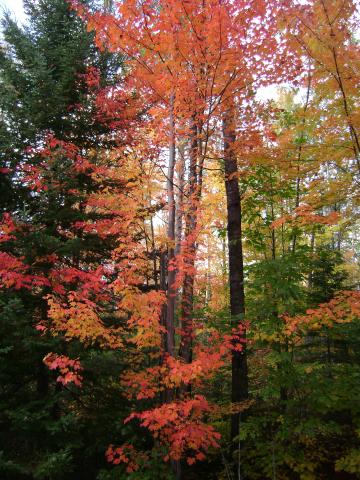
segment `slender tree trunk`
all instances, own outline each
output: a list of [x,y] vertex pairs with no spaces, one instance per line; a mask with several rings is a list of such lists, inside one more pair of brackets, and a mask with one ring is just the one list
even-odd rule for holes
[[157,257],[155,241],[155,237],[153,219],[151,215],[150,222],[151,242],[153,261],[153,278],[156,291],[158,288],[158,278],[157,261]]
[[175,206],[174,183],[174,175],[176,155],[175,134],[174,105],[174,97],[172,94],[170,101],[170,132],[169,155],[168,175],[167,184],[168,208],[168,230],[167,228],[168,244],[167,273],[167,298],[166,321],[166,352],[173,357],[174,353],[175,310],[176,290],[174,287],[175,279],[176,275],[174,261],[175,255],[174,251],[175,247]]
[[177,163],[178,166],[177,171],[177,181],[178,189],[176,197],[176,208],[175,231],[175,255],[179,255],[181,251],[182,232],[183,218],[184,187],[185,163],[185,146],[184,142],[181,142],[178,149],[178,157],[179,159]]
[[[238,179],[238,172],[237,163],[234,151],[234,145],[236,138],[234,119],[234,110],[231,108],[224,113],[223,118],[224,160],[225,185],[226,189],[227,207],[227,222],[228,244],[229,270],[230,296],[230,308],[233,328],[243,327],[243,337],[246,333],[244,323],[245,305],[244,282],[243,254],[242,247],[242,234],[241,223],[242,219],[241,208],[241,202]],[[232,378],[231,399],[233,403],[238,403],[248,399],[248,374],[246,349],[244,344],[243,351],[232,350]],[[236,449],[238,443],[233,441],[239,435],[240,413],[234,413],[231,417],[231,438],[233,442],[233,449]],[[239,469],[235,478],[240,478]],[[238,340],[234,339],[234,344],[238,343]]]
[[205,305],[208,305],[211,300],[212,296],[211,275],[211,254],[210,243],[208,239],[207,244],[207,263],[206,276],[205,297]]
[[[167,267],[167,252],[165,249],[160,252],[159,271],[159,287],[161,291],[166,291]],[[162,306],[161,317],[161,325],[166,329],[167,305],[165,302]],[[167,339],[166,335],[163,335],[162,340],[162,344],[163,352],[166,352],[167,343]],[[159,361],[162,362],[163,358]]]
[[197,223],[198,193],[198,179],[197,170],[198,150],[197,127],[193,120],[191,128],[190,162],[189,169],[189,200],[185,217],[185,261],[185,269],[181,307],[181,312],[182,330],[179,354],[186,363],[191,363],[192,359],[193,314],[194,292],[194,284],[195,274],[194,276],[196,247],[195,240],[195,234]]
[[[295,208],[299,207],[300,203],[300,188],[301,184],[300,171],[300,166],[302,159],[303,142],[305,134],[306,114],[309,105],[311,84],[311,72],[309,67],[307,83],[307,91],[305,104],[303,109],[302,128],[300,136],[300,143],[298,147],[297,158],[297,166],[296,189],[295,204]],[[292,252],[295,253],[296,248],[297,236],[297,232],[295,228],[293,235],[292,244]]]
[[[182,248],[183,227],[184,207],[184,197],[185,175],[185,145],[184,141],[181,141],[178,148],[178,157],[176,173],[177,173],[177,181],[176,204],[175,231],[175,257],[177,257],[181,254]],[[178,288],[176,293],[175,304],[175,311],[177,311],[179,306],[180,294],[180,289]]]
[[[310,250],[311,258],[313,259],[314,254],[315,250],[315,238],[316,232],[315,234],[315,230],[314,226],[311,233],[310,242]],[[313,271],[310,271],[308,275],[308,286],[307,284],[308,289],[311,289],[313,286]]]
[[227,257],[227,244],[225,236],[221,241],[222,247],[222,252],[221,250],[222,256],[222,277],[225,283],[226,280],[227,281],[228,276]]
[[[271,230],[271,255],[273,260],[276,260],[276,237],[275,230],[273,227]],[[272,222],[274,222],[275,218],[274,208],[273,197],[271,200],[271,214]]]

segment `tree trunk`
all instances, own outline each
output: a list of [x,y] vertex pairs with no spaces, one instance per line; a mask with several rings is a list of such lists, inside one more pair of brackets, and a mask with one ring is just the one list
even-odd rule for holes
[[[310,97],[311,83],[311,78],[312,80],[310,68],[308,72],[307,87],[307,91],[305,104],[303,109],[302,128],[300,135],[300,142],[298,147],[297,158],[297,168],[296,187],[295,208],[299,207],[300,203],[300,188],[301,184],[300,167],[302,159],[303,142],[305,137],[306,114],[308,109]],[[295,253],[296,248],[297,234],[297,230],[295,229],[293,234],[292,245],[292,252]]]
[[185,147],[184,142],[181,142],[178,149],[178,156],[179,160],[177,163],[178,167],[177,170],[177,182],[178,188],[177,192],[175,228],[175,255],[179,255],[181,252],[182,230],[183,220],[183,213],[184,191],[184,187],[185,183],[184,179],[185,171]]
[[173,357],[174,353],[175,310],[176,290],[174,287],[175,279],[176,275],[174,261],[175,255],[174,251],[175,247],[175,206],[174,183],[175,157],[176,146],[175,143],[175,131],[174,108],[174,96],[172,95],[170,99],[170,132],[169,155],[168,175],[167,182],[168,210],[168,230],[167,228],[168,244],[167,273],[167,298],[166,321],[166,352]]
[[[229,262],[230,306],[231,315],[232,319],[231,324],[233,328],[238,328],[240,324],[243,329],[243,338],[246,334],[244,323],[245,305],[243,260],[241,223],[242,219],[241,212],[241,202],[238,179],[238,171],[236,158],[234,152],[234,145],[236,138],[233,109],[229,109],[224,113],[223,118],[224,160],[225,185],[226,189],[227,209],[228,252]],[[245,345],[242,351],[232,350],[232,374],[231,399],[233,403],[238,403],[248,399],[248,375],[246,350]],[[234,413],[231,417],[231,436],[232,442],[239,435],[240,413]],[[234,338],[234,347],[240,341]],[[237,445],[234,441],[232,449],[236,450]],[[237,474],[237,478],[241,477]]]
[[189,200],[185,217],[185,269],[181,307],[181,314],[182,330],[179,354],[186,363],[191,363],[192,359],[193,316],[194,288],[194,275],[196,247],[195,242],[195,234],[197,223],[198,193],[198,181],[197,170],[198,150],[197,127],[194,120],[191,127],[190,163],[189,172]]

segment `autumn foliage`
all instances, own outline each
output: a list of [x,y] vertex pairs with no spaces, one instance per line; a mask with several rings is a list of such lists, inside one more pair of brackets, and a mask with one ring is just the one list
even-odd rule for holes
[[[341,470],[354,478],[360,471],[358,414],[354,405],[357,392],[360,307],[358,225],[360,157],[358,79],[359,46],[355,37],[360,17],[355,1],[190,0],[150,1],[119,0],[98,6],[86,1],[45,0],[51,7],[64,8],[87,53],[69,83],[59,81],[64,65],[54,76],[65,97],[71,90],[71,98],[59,99],[60,123],[49,118],[30,130],[31,120],[12,119],[10,105],[21,82],[11,87],[11,73],[4,74],[8,103],[0,103],[5,131],[12,131],[14,138],[1,155],[0,176],[8,191],[0,218],[0,306],[17,328],[3,327],[11,343],[0,347],[0,355],[34,351],[35,380],[28,382],[28,396],[51,399],[46,410],[53,421],[64,423],[47,431],[67,433],[67,421],[101,426],[101,439],[91,451],[93,465],[103,463],[96,478],[178,478],[315,479],[336,478]],[[60,457],[77,476],[72,461],[83,447],[75,441],[39,466],[38,479]],[[5,49],[0,66],[4,71],[24,61]],[[17,343],[19,324],[17,309],[24,314],[24,346]],[[21,125],[23,137],[16,137],[16,125]],[[274,100],[261,97],[276,90]],[[44,73],[36,87],[50,79]],[[49,59],[48,72],[57,70]]]

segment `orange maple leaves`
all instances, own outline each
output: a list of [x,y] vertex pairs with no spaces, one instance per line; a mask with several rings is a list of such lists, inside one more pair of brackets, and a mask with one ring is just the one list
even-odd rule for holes
[[360,318],[360,291],[341,291],[332,299],[329,302],[321,304],[316,308],[308,309],[305,315],[299,315],[292,317],[285,315],[282,317],[284,321],[284,331],[287,336],[293,335],[301,335],[305,332],[310,331],[317,331],[325,327],[330,328],[337,324],[349,323]]
[[287,222],[294,226],[314,225],[315,224],[332,225],[338,223],[340,216],[338,212],[333,211],[326,215],[322,215],[316,214],[311,206],[306,204],[303,204],[296,208],[293,215],[286,215],[279,218],[271,223],[271,228],[275,229],[276,228],[280,227]]
[[46,366],[51,370],[58,370],[60,374],[57,378],[57,382],[66,385],[70,383],[73,383],[78,386],[82,386],[82,377],[81,372],[83,369],[78,359],[75,360],[71,359],[66,356],[62,355],[58,355],[51,352],[44,357],[43,361]]

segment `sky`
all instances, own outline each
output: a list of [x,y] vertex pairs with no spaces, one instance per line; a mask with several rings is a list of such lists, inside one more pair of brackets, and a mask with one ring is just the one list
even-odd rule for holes
[[13,13],[15,17],[18,21],[22,22],[24,19],[23,5],[22,0],[0,0],[0,11],[1,13],[3,9],[8,10]]
[[[9,10],[17,20],[21,23],[24,21],[25,17],[23,9],[23,5],[22,0],[0,0],[0,16],[3,10]],[[276,98],[276,87],[274,86],[262,87],[257,94],[258,98],[263,101],[273,98]]]

